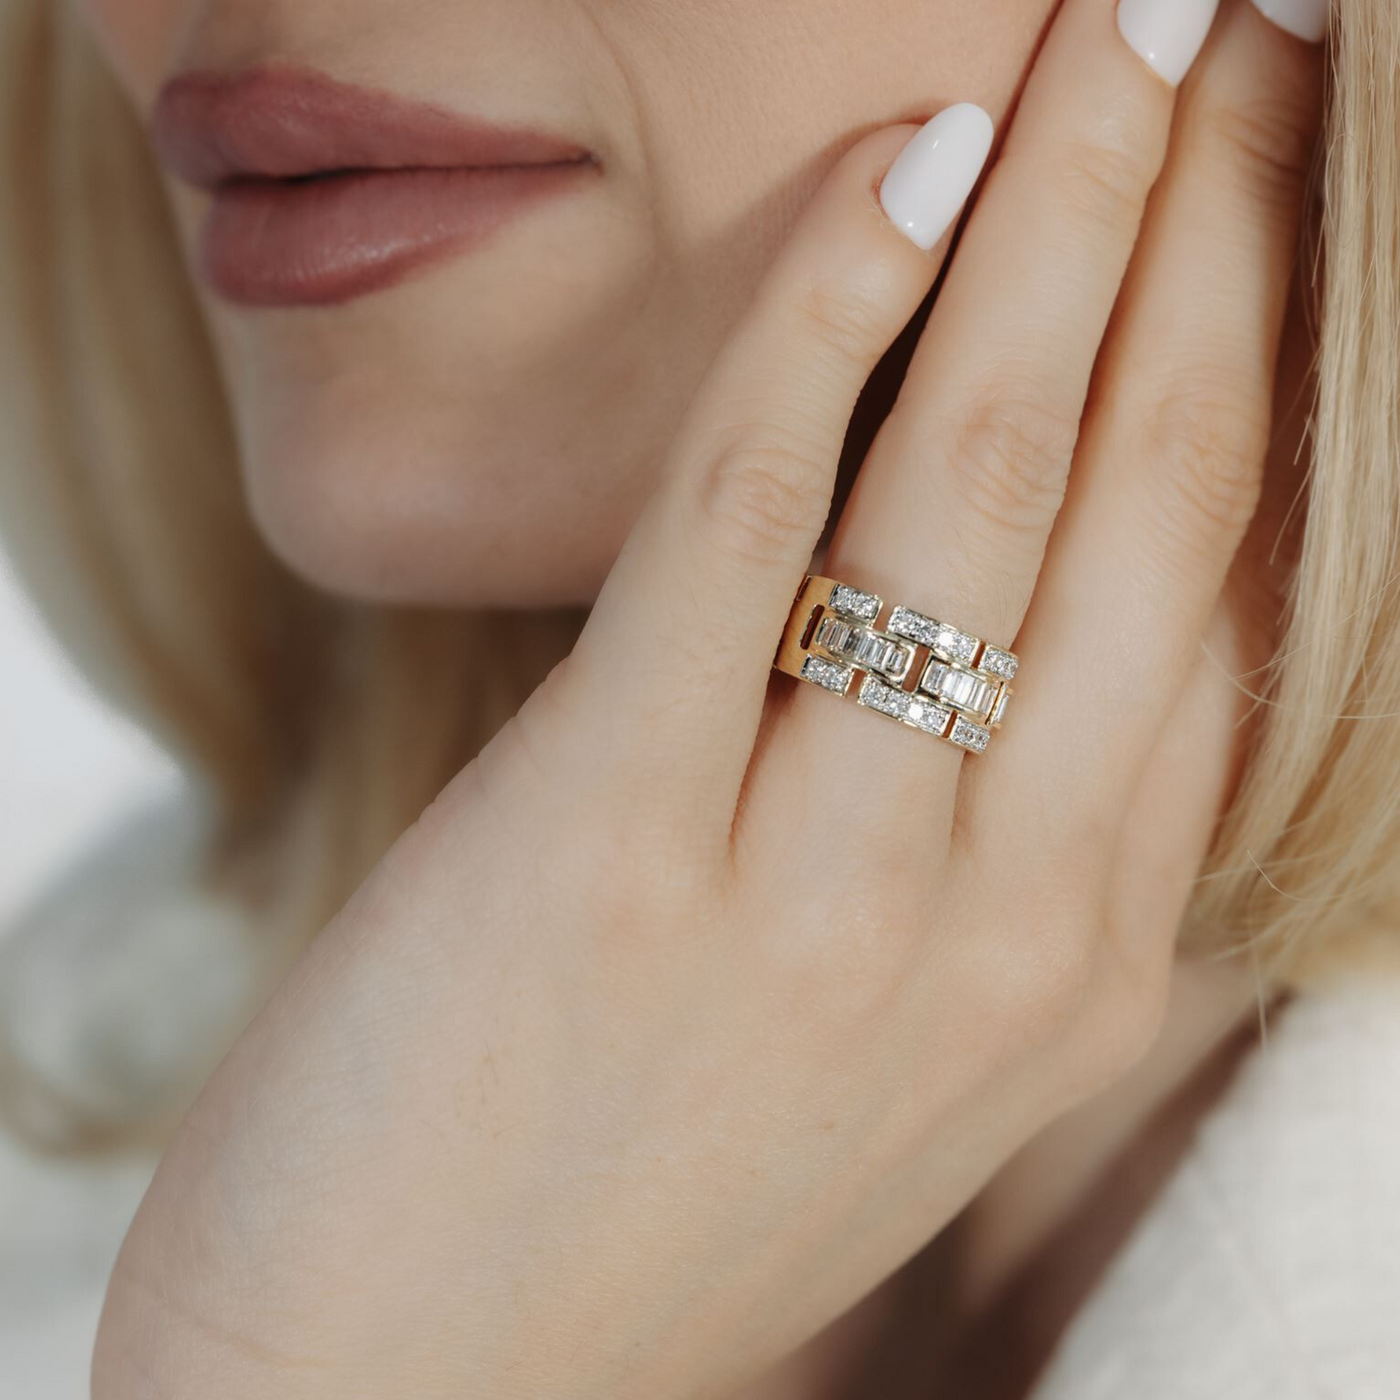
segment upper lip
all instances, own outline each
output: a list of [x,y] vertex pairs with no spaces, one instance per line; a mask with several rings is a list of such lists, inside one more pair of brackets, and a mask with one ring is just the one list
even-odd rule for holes
[[233,74],[195,72],[172,79],[161,91],[151,115],[152,142],[160,159],[177,177],[204,190],[242,179],[294,179],[354,170],[521,167],[588,162],[591,152],[566,138],[518,126],[501,126],[466,118],[443,107],[344,83],[312,70],[264,67]]

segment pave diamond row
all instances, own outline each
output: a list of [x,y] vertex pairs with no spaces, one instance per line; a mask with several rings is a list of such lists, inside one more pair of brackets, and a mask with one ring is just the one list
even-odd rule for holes
[[966,664],[971,665],[980,644],[979,639],[948,624],[943,624],[940,628],[938,636],[932,648],[936,655]]
[[979,668],[1007,681],[1014,678],[1018,665],[1018,658],[1013,654],[1005,650],[988,644],[979,662]]
[[947,736],[950,741],[974,752],[981,753],[986,749],[990,739],[990,730],[968,720],[960,714],[956,714],[952,731]]
[[881,599],[876,595],[852,588],[846,585],[837,585],[831,593],[830,606],[837,612],[864,623],[872,623],[878,615],[883,605]]
[[953,712],[916,693],[910,693],[889,685],[873,675],[867,675],[857,696],[858,703],[893,718],[935,735],[943,736]]
[[807,656],[803,663],[801,673],[801,678],[840,695],[846,695],[854,674],[854,669],[817,656]]
[[[981,643],[979,639],[958,629],[950,624],[942,623],[905,607],[897,607],[893,610],[887,629],[891,634],[922,644],[931,650],[941,659],[971,665]],[[1011,655],[995,648],[988,648],[1002,656]]]
[[894,608],[886,629],[892,634],[925,646],[932,648],[937,640],[941,628],[941,624],[910,609],[901,606]]

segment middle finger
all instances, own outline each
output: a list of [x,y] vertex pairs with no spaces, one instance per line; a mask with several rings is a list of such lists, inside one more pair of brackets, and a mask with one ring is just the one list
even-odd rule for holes
[[[859,475],[821,571],[928,615],[1006,648],[1021,624],[1065,485],[1096,355],[1134,246],[1147,199],[1166,155],[1177,82],[1209,30],[1216,0],[1122,0],[1120,25],[1102,0],[1067,0],[1043,47],[998,162],[976,207],[897,402]],[[847,762],[888,765],[891,753],[911,761],[880,784],[881,802],[914,801],[921,812],[949,822],[960,747],[848,715],[826,697],[800,695],[772,735],[766,763],[779,793],[816,753],[839,751]],[[761,779],[748,797],[750,808],[761,799]],[[923,666],[920,652],[906,690]]]

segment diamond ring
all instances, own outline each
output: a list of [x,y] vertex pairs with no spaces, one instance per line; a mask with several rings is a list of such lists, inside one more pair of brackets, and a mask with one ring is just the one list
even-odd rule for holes
[[886,606],[879,596],[819,575],[807,575],[799,587],[773,663],[774,668],[841,696],[849,695],[858,675],[856,703],[972,752],[982,753],[1003,719],[1019,659],[1011,652],[909,608],[895,606],[879,626]]

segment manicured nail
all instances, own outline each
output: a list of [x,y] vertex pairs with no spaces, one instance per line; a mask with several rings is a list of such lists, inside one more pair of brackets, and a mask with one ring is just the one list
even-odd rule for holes
[[900,152],[885,175],[880,190],[881,205],[892,222],[921,249],[930,250],[951,226],[972,190],[991,150],[994,128],[990,116],[976,104],[959,103],[944,109],[920,128]]
[[1120,0],[1118,11],[1118,28],[1130,46],[1160,76],[1174,87],[1182,81],[1197,57],[1211,28],[1219,0]]
[[1326,38],[1329,22],[1329,0],[1252,0],[1257,9],[1273,23],[1310,43],[1318,43]]

